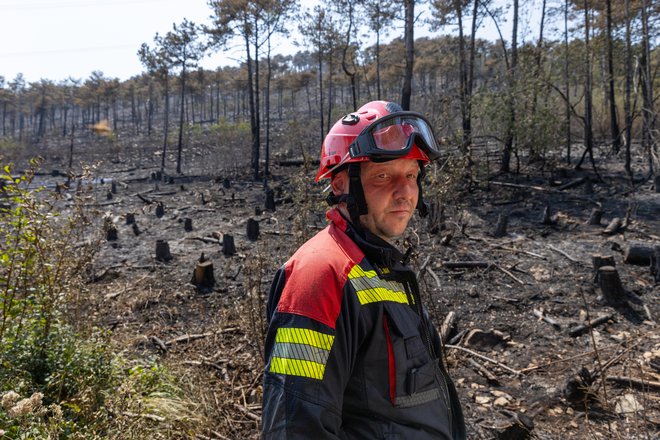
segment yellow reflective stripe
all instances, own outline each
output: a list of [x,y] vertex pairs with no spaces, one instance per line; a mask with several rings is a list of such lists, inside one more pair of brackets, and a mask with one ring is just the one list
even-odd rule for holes
[[299,376],[322,380],[324,375],[325,365],[309,361],[276,357],[272,357],[270,363],[270,372],[282,374]]
[[369,304],[374,302],[391,301],[405,304],[409,304],[407,296],[403,291],[393,291],[383,287],[374,287],[364,290],[360,290],[356,292],[361,305]]
[[358,265],[356,264],[351,270],[348,275],[348,278],[351,279],[366,277],[367,278],[373,278],[377,276],[375,270],[365,271]]
[[304,344],[326,350],[330,350],[334,340],[334,336],[303,328],[286,328],[282,327],[277,330],[276,339],[276,343],[291,343]]
[[361,305],[377,302],[389,301],[406,304],[409,304],[408,296],[401,289],[401,284],[393,281],[381,280],[377,275],[375,270],[366,271],[358,265],[354,265],[348,275],[350,281],[355,290]]

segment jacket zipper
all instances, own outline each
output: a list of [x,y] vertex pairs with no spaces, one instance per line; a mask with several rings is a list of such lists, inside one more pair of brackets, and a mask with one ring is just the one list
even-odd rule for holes
[[440,359],[441,354],[435,353],[430,336],[428,322],[422,310],[421,299],[417,282],[413,277],[409,276],[404,285],[409,302],[412,297],[413,309],[419,317],[421,322],[424,341],[429,354],[431,358],[436,360],[438,364],[435,365],[435,377],[437,384],[441,391],[447,407],[450,432],[454,434],[453,424],[454,418],[451,399],[449,395],[447,380],[443,368],[439,363],[443,361]]

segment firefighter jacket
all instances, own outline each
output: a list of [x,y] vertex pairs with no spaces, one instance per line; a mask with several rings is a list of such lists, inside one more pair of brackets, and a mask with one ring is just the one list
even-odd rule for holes
[[465,439],[465,430],[462,413],[456,391],[439,357],[441,350],[439,338],[420,302],[419,288],[413,271],[401,263],[402,256],[394,247],[367,231],[359,235],[335,207],[327,213],[330,225],[303,245],[277,273],[270,289],[267,308],[269,324],[265,347],[266,362],[264,380],[263,415],[263,439]]

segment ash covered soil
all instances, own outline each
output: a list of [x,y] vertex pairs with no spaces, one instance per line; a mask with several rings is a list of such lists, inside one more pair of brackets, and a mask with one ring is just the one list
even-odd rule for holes
[[[614,166],[602,175],[605,182],[597,182],[591,170],[555,169],[552,173],[529,169],[525,175],[504,175],[491,180],[458,185],[441,197],[428,190],[429,200],[439,208],[433,222],[415,217],[400,248],[414,246],[410,262],[419,275],[424,301],[438,330],[445,324],[446,362],[462,399],[470,439],[580,439],[603,438],[640,439],[657,438],[660,424],[660,336],[658,329],[660,288],[648,265],[626,264],[626,251],[634,245],[660,246],[660,197],[649,180],[632,191],[625,174]],[[97,170],[103,181],[91,186],[96,232],[101,238],[89,282],[88,320],[112,332],[112,344],[140,359],[168,364],[188,386],[198,413],[208,421],[206,428],[190,434],[190,438],[244,439],[258,438],[261,409],[265,297],[274,272],[302,242],[325,226],[321,188],[312,184],[314,169],[274,165],[268,187],[273,191],[275,210],[266,210],[267,193],[262,182],[254,182],[247,170],[236,169],[225,174],[152,178],[157,168],[123,168],[108,163]],[[607,305],[598,283],[594,282],[592,255],[612,256],[625,293],[622,305]],[[213,265],[214,286],[200,289],[190,282],[201,256]],[[172,260],[156,260],[156,240],[166,240]],[[255,241],[246,235],[249,218],[257,222],[260,234]],[[609,236],[602,233],[615,216],[625,224]],[[505,235],[493,235],[500,216],[509,216]],[[586,224],[594,208],[602,208],[601,225]],[[104,230],[111,222],[117,227],[117,239],[108,241]],[[236,253],[229,254],[225,236],[233,238]],[[580,332],[575,327],[597,319],[597,324]],[[134,214],[136,227],[127,223],[127,214]],[[185,230],[186,218],[192,222],[192,230]],[[48,184],[63,180],[52,176]],[[156,215],[159,203],[165,213]],[[590,182],[576,180],[591,176]]]

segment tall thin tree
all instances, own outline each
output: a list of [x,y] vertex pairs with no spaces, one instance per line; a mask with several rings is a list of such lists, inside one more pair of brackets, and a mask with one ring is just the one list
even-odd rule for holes
[[414,15],[415,0],[404,0],[404,13],[405,17],[404,28],[405,58],[405,63],[403,83],[402,87],[400,103],[403,110],[410,110],[414,61],[414,27],[415,13]]
[[610,127],[612,147],[613,151],[617,153],[620,151],[620,146],[621,142],[616,103],[615,90],[614,65],[612,26],[612,0],[606,0],[606,34],[607,56],[607,65],[608,101],[610,117]]

